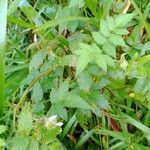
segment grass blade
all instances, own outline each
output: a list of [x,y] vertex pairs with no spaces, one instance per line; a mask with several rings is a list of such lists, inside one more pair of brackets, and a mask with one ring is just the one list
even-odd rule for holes
[[4,96],[5,80],[5,50],[6,36],[6,32],[7,16],[7,0],[1,0],[0,3],[0,116],[4,115],[3,114],[3,108]]
[[144,26],[148,36],[148,37],[150,41],[150,29],[147,22],[146,21],[144,16],[138,7],[136,3],[132,0],[130,0],[136,11],[139,15],[139,17],[141,21]]
[[36,27],[37,28],[33,31],[37,32],[48,28],[54,27],[60,24],[61,23],[72,21],[80,20],[81,21],[85,21],[86,23],[86,21],[91,19],[84,17],[68,16],[70,17],[63,18],[60,20],[56,19],[58,20],[52,20],[48,21],[45,23]]

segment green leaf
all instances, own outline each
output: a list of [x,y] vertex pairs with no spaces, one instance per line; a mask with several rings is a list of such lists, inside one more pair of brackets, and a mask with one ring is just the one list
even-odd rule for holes
[[30,107],[30,106],[28,103],[23,109],[19,115],[18,120],[18,130],[21,134],[25,135],[23,134],[27,135],[31,133],[30,132],[33,126],[33,118],[32,113]]
[[67,92],[68,92],[69,88],[69,84],[67,80],[66,80],[62,83],[61,83],[59,88],[58,89],[58,98],[61,99],[62,99]]
[[13,137],[10,142],[10,146],[11,150],[27,150],[28,148],[29,142],[29,138],[25,137],[17,136],[18,137]]
[[39,51],[38,53],[33,56],[31,61],[30,64],[30,68],[29,66],[30,70],[39,68],[41,64],[42,64],[44,59],[46,55],[45,51]]
[[125,138],[124,133],[120,132],[115,132],[105,129],[101,128],[103,129],[96,129],[95,133],[102,135],[108,135],[116,138],[117,139],[124,141],[125,141],[126,136]]
[[115,19],[115,27],[118,27],[116,28],[121,27],[122,27],[126,26],[129,22],[129,21],[133,20],[131,19],[136,15],[133,13],[129,13],[131,14],[118,15]]
[[108,16],[106,20],[108,24],[108,28],[112,31],[114,30],[115,26],[115,22],[114,18],[109,16],[109,18]]
[[101,55],[102,52],[100,48],[94,43],[92,43],[92,47],[91,48],[93,55]]
[[117,46],[121,46],[126,47],[126,45],[124,41],[120,35],[112,34],[111,35],[108,39],[111,43]]
[[145,90],[145,86],[147,82],[146,78],[144,77],[140,78],[136,81],[134,88],[135,92],[140,93],[138,92],[143,92]]
[[80,139],[75,146],[75,149],[78,149],[83,146],[83,145],[94,133],[92,130],[87,132],[86,133],[86,134],[80,138]]
[[80,6],[78,7],[80,8],[84,6],[84,0],[71,0],[69,6],[70,7]]
[[95,59],[96,64],[97,63],[99,67],[103,69],[105,71],[107,71],[107,67],[106,62],[104,56],[105,55],[99,55],[98,57],[98,54],[96,58]]
[[13,3],[11,3],[10,7],[9,5],[8,13],[9,17],[16,9],[17,11],[17,9],[19,6],[21,1],[19,0],[14,0]]
[[150,61],[150,55],[146,55],[146,56],[141,57],[138,62],[138,66],[144,65],[146,62]]
[[91,11],[94,16],[97,17],[100,15],[98,14],[99,12],[97,9],[97,2],[99,1],[95,0],[90,1],[92,0],[85,0],[85,3],[87,6]]
[[75,113],[76,118],[81,127],[83,127],[83,129],[86,125],[87,123],[88,125],[88,121],[91,117],[91,111],[86,109],[80,109],[78,108]]
[[6,144],[4,140],[0,138],[0,147],[7,145]]
[[27,0],[24,0],[20,1],[19,7],[21,10],[25,15],[29,21],[34,23],[35,25],[39,25],[43,23],[44,21],[45,23],[45,19],[37,12],[35,8],[30,5],[30,4]]
[[113,3],[113,0],[108,0],[110,1],[105,1],[104,4],[103,12],[102,17],[103,18],[107,17],[109,15],[111,7]]
[[0,134],[1,134],[7,130],[7,127],[3,125],[0,125]]
[[[64,18],[65,18],[71,15],[71,9],[70,8],[66,6],[66,7],[63,8],[63,10],[60,6],[59,8],[56,15],[55,19],[58,20]],[[65,21],[67,22],[61,22],[59,25],[59,33],[61,33],[66,29],[68,29],[68,23],[70,22]]]
[[53,142],[48,146],[50,150],[64,150],[64,148],[63,148],[61,143],[58,141],[58,140]]
[[106,42],[105,44],[104,42],[103,49],[107,55],[112,56],[115,58],[116,58],[116,50],[115,46],[111,43],[110,42]]
[[142,131],[143,131],[143,132],[147,138],[147,139],[150,143],[150,128],[149,128],[139,121],[138,121],[126,114],[122,113],[119,114],[123,117],[124,117],[127,122],[133,125]]
[[50,95],[50,100],[52,104],[57,103],[59,100],[58,94],[58,90],[54,88],[52,88]]
[[14,17],[12,16],[8,16],[8,21],[20,26],[26,28],[30,29],[34,27],[34,25],[30,23],[28,23],[25,21],[19,18]]
[[129,34],[128,30],[126,29],[121,29],[117,28],[113,30],[114,33],[120,35],[125,35]]
[[99,44],[103,45],[107,40],[107,38],[100,32],[92,32],[92,36],[93,36],[95,41]]
[[113,59],[107,55],[104,55],[107,66],[114,67],[115,67],[115,64]]
[[83,55],[81,56],[80,56],[77,64],[76,75],[78,75],[85,69],[88,64],[92,59],[89,55]]
[[41,101],[43,98],[43,92],[41,84],[38,82],[34,85],[32,96],[32,98],[36,101]]
[[[68,28],[71,32],[75,32],[79,24],[79,21],[77,20],[69,22],[68,23]],[[75,16],[79,16],[80,11],[78,11],[80,10],[75,8],[77,7],[73,8],[72,7],[70,15]]]
[[31,140],[29,146],[28,150],[39,150],[39,143],[37,141],[33,140]]
[[48,21],[41,25],[38,25],[34,31],[36,32],[49,28],[54,27],[60,24],[61,23],[67,22],[80,20],[81,21],[85,21],[89,20],[89,18],[74,16],[67,16],[67,17],[59,19],[53,20]]
[[62,107],[61,103],[56,103],[58,104],[53,104],[50,109],[48,113],[47,112],[47,116],[57,115],[61,118],[67,121],[68,120],[67,111],[64,107],[63,109],[63,105]]
[[87,72],[82,72],[78,78],[77,80],[79,85],[79,88],[82,90],[89,91],[92,83],[92,80],[90,76]]
[[134,144],[134,148],[137,150],[149,150],[149,148],[150,147],[146,146],[139,144]]
[[149,41],[150,39],[150,29],[145,17],[143,15],[141,10],[140,10],[135,2],[135,1],[132,0],[130,1],[134,7],[136,11],[139,15],[140,20],[141,22],[144,26],[148,35]]
[[69,92],[62,101],[62,105],[65,107],[77,108],[92,109],[92,107],[85,101],[77,94],[73,92]]
[[102,95],[99,95],[98,104],[102,109],[106,109],[106,110],[110,108],[109,102],[108,102],[107,98]]
[[101,19],[100,24],[100,30],[102,34],[106,37],[108,37],[109,36],[111,31],[109,30],[107,22],[103,19]]

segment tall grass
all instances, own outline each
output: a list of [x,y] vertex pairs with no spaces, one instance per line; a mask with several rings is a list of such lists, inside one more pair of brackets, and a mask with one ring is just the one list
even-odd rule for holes
[[0,0],[0,116],[4,115],[3,114],[3,108],[4,96],[5,80],[5,52],[6,36],[6,32],[7,16],[7,0]]

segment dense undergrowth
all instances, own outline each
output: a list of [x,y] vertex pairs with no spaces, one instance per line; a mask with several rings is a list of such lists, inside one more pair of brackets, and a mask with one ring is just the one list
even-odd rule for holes
[[150,62],[150,4],[149,0],[79,0],[9,0],[8,5],[7,44],[5,56],[6,64],[5,72],[6,72],[5,78],[6,82],[5,87],[5,99],[3,109],[3,116],[1,120],[0,132],[1,136],[0,143],[1,149],[12,150],[81,150],[150,150]]

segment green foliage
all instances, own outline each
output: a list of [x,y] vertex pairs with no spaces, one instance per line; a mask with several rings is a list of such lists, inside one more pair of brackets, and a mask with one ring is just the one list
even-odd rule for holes
[[[63,147],[56,137],[61,131],[61,127],[63,123],[59,122],[57,122],[57,116],[53,116],[48,118],[45,117],[41,118],[35,118],[35,116],[33,114],[29,104],[26,104],[26,105],[20,113],[18,118],[17,129],[18,132],[14,137],[10,138],[8,144],[10,149],[15,150],[22,150],[20,149],[27,150],[25,149],[33,150],[31,149],[39,150],[43,150],[43,147],[46,147],[52,149],[63,149]],[[1,127],[1,131],[2,133],[5,129],[2,125]]]
[[4,116],[3,115],[3,107],[4,99],[5,83],[5,50],[6,38],[6,34],[7,18],[7,0],[1,0],[0,3],[0,23],[1,21],[0,28],[1,28],[0,33],[0,117]]
[[[6,126],[2,125],[0,125],[0,134],[1,134],[7,130]],[[6,144],[4,140],[5,139],[0,138],[0,147],[7,145]]]
[[27,106],[25,106],[18,117],[18,127],[17,127],[19,132],[21,133],[19,134],[28,135],[29,134],[31,129],[32,129],[33,124],[33,120],[31,112],[30,107],[28,104]]
[[[101,0],[34,0],[8,0],[8,6],[7,45],[5,55],[6,59],[6,70],[5,75],[6,84],[4,93],[4,56],[3,45],[0,51],[0,66],[1,70],[0,81],[0,102],[2,105],[4,94],[6,100],[4,106],[0,105],[4,110],[4,115],[1,119],[0,134],[1,134],[0,143],[1,149],[12,150],[61,150],[82,149],[93,150],[97,149],[112,150],[138,150],[149,149],[150,145],[150,71],[150,37],[149,22],[150,2],[147,0],[115,1],[111,0],[107,1]],[[5,14],[0,13],[0,19],[4,17],[0,26],[4,26],[0,31],[0,40],[5,41],[6,23],[6,7]],[[0,0],[0,12],[2,12],[5,0]]]

